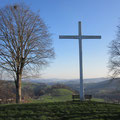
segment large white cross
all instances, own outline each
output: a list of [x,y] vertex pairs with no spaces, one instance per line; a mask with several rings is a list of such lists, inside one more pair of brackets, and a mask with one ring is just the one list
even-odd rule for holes
[[81,22],[79,22],[78,31],[78,35],[61,35],[60,34],[59,39],[78,39],[79,43],[79,58],[80,72],[80,100],[84,100],[84,95],[83,80],[83,73],[82,58],[82,39],[101,39],[101,36],[94,36],[86,35],[82,35],[81,28]]

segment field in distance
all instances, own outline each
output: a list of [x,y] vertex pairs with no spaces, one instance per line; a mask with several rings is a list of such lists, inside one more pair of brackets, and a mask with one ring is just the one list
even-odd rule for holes
[[51,102],[60,102],[63,101],[61,102],[65,101],[63,102],[68,101],[72,101],[72,94],[74,94],[74,92],[70,90],[63,88],[58,88],[56,89],[55,87],[54,89],[50,89],[52,90],[48,92],[48,93],[41,96],[37,99],[31,99],[30,102],[34,103],[38,102],[42,103]]
[[87,101],[85,102],[63,102],[39,103],[20,104],[18,104],[0,105],[0,120],[94,120],[120,120],[120,105],[104,103],[94,102]]

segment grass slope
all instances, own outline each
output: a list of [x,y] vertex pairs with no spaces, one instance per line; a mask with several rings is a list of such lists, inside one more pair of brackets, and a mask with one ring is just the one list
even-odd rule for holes
[[39,102],[43,103],[46,102],[44,103],[49,102],[57,102],[68,101],[72,100],[72,95],[74,92],[70,90],[62,88],[58,88],[60,89],[51,89],[53,90],[49,92],[49,93],[42,96],[40,96],[39,100],[35,100],[35,99],[30,101],[33,103],[38,103],[36,102],[40,103]]
[[34,104],[36,103],[26,104],[22,104],[4,105],[0,105],[0,120],[120,120],[120,105],[110,104],[94,102],[56,102],[54,103],[40,103]]

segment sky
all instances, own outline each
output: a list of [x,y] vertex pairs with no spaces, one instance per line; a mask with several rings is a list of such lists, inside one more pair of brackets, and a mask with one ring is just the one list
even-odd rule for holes
[[41,17],[49,28],[49,32],[52,33],[53,46],[55,50],[56,56],[54,60],[52,61],[48,67],[43,69],[41,72],[42,76],[40,77],[45,79],[49,78],[66,79],[78,79],[79,77],[79,50],[78,41],[77,39],[71,40],[73,39],[59,39],[59,35],[77,35],[78,33],[78,22],[81,21],[82,23],[82,34],[85,35],[101,35],[103,39],[96,39],[92,40],[92,39],[83,40],[83,77],[86,78],[91,78],[108,77],[108,62],[109,58],[108,49],[109,44],[112,40],[116,38],[117,26],[119,25],[120,21],[120,12],[119,14],[120,8],[120,0],[0,0],[0,8],[1,8],[7,5],[15,3],[23,2],[30,7],[30,8],[33,12],[37,12],[40,11],[39,13]]

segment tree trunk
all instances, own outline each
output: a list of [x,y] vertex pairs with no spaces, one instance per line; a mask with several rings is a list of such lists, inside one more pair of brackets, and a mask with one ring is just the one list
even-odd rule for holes
[[18,73],[17,74],[16,87],[16,103],[21,103],[21,82],[22,74]]

